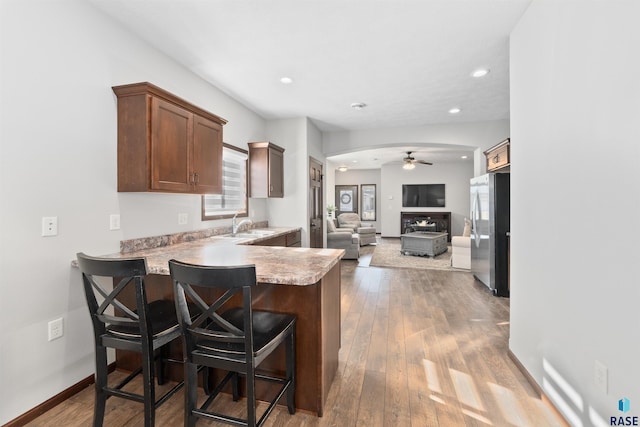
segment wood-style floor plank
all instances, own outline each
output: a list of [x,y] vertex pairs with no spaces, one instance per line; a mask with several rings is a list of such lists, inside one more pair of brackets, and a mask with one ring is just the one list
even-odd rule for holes
[[[509,300],[495,297],[468,272],[369,267],[369,263],[374,246],[364,247],[359,261],[343,261],[341,306],[342,326],[338,372],[329,392],[323,418],[300,412],[290,415],[284,406],[275,409],[265,424],[269,427],[382,426],[443,427],[470,426],[565,426],[550,407],[541,401],[520,371],[508,357],[509,321]],[[93,388],[89,387],[31,422],[29,426],[86,426],[91,424],[93,408]],[[108,400],[105,426],[142,426],[142,413],[140,404],[113,398]],[[157,410],[157,426],[181,426],[183,422],[183,394],[180,392]],[[215,407],[239,417],[245,413],[245,401],[233,402],[229,396],[222,396]],[[223,424],[201,420],[198,425],[218,426]],[[114,382],[124,374],[115,371],[111,376]],[[261,404],[258,411],[263,412],[267,405]],[[379,244],[385,244],[388,239],[379,239]]]

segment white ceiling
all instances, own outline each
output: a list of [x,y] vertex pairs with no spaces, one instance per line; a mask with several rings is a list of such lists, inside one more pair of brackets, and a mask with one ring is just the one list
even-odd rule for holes
[[[396,163],[399,167],[403,164],[402,159],[407,155],[406,151],[412,151],[411,156],[418,160],[423,160],[436,164],[452,162],[467,162],[472,165],[474,157],[472,149],[464,146],[436,145],[431,144],[427,145],[407,145],[373,149],[331,156],[330,160],[337,166],[345,166],[349,169],[379,169],[383,164]],[[415,168],[427,168],[431,166],[417,164]]]
[[[89,0],[134,33],[265,118],[309,117],[322,131],[357,130],[504,119],[509,118],[508,38],[511,31],[532,0],[143,0]],[[415,146],[421,149],[414,157],[431,161],[439,158],[451,161],[462,155],[456,150],[448,154],[439,147]],[[389,159],[390,152],[360,153],[359,158]],[[481,79],[469,75],[479,67],[489,67],[490,73]],[[393,154],[401,159],[408,146],[394,149]],[[293,83],[286,86],[279,81],[282,76],[292,77]],[[366,103],[366,107],[358,111],[350,107],[355,102]],[[454,106],[462,110],[454,116],[448,112]]]

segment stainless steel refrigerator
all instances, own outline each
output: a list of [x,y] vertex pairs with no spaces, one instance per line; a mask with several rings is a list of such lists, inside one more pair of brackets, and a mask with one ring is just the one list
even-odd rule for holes
[[470,179],[471,205],[471,270],[476,279],[485,284],[495,295],[509,297],[509,274],[508,245],[510,222],[510,175],[506,173],[491,173]]

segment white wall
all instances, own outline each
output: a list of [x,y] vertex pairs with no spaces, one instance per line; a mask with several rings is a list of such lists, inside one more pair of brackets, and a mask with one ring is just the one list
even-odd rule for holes
[[323,164],[323,172],[326,172],[326,161],[325,156],[323,152],[322,139],[322,132],[315,125],[310,119],[306,118],[307,136],[307,145],[308,155],[312,157],[316,160]]
[[[322,182],[323,188],[323,192],[322,211],[324,218],[326,218],[326,210],[325,208],[327,204],[326,193],[327,182],[326,184],[327,168],[326,159],[322,150],[322,133],[310,119],[306,118],[307,136],[307,148],[308,152],[307,163],[307,181],[305,190],[307,194],[307,217],[309,217],[312,211],[311,206],[311,195],[309,191],[309,159],[310,157],[321,163],[323,166],[323,177]],[[326,227],[323,222],[323,247],[326,247]],[[301,187],[299,191],[304,191]],[[310,244],[307,239],[308,246]]]
[[[640,79],[640,58],[637,54],[640,43],[640,3],[628,1],[551,2],[535,0],[511,35],[511,126],[512,148],[511,197],[511,324],[510,348],[573,425],[609,425],[611,416],[640,416],[640,288],[637,270],[638,259],[640,192],[638,169],[640,162]],[[608,393],[594,386],[594,364],[597,360],[608,366]],[[631,401],[631,412],[623,414],[617,410],[617,401],[624,397]]]
[[[430,166],[418,166],[412,170],[403,170],[401,161],[384,165],[381,169],[349,170],[342,172],[336,170],[333,174],[335,185],[357,185],[360,192],[360,184],[376,184],[377,201],[376,206],[377,219],[374,223],[377,231],[384,237],[399,237],[401,233],[400,226],[400,215],[401,211],[420,212],[451,212],[452,224],[451,223],[452,235],[461,235],[464,227],[464,218],[469,216],[470,209],[469,180],[474,176],[472,159],[467,162],[440,163]],[[402,208],[402,184],[440,184],[445,183],[446,199],[446,206],[442,208]],[[335,192],[333,186],[328,192],[331,202],[335,204]]]
[[307,205],[307,193],[308,181],[307,177],[308,151],[306,146],[307,136],[307,118],[294,118],[268,121],[267,126],[268,140],[284,148],[284,198],[271,198],[266,201],[268,212],[268,219],[270,224],[275,226],[302,225],[302,246],[308,246]]
[[271,198],[266,200],[267,214],[270,225],[279,226],[302,226],[302,246],[309,247],[309,160],[310,156],[324,164],[325,158],[321,150],[321,134],[317,127],[307,118],[301,117],[288,119],[272,120],[267,121],[266,128],[268,140],[284,148],[284,198]]
[[474,177],[486,173],[486,162],[483,151],[495,145],[510,135],[508,119],[482,122],[440,124],[419,127],[383,128],[363,130],[324,132],[323,137],[323,150],[327,156],[374,148],[413,145],[420,145],[444,147],[449,146],[470,147],[475,149],[474,156],[475,165],[474,170]]
[[[473,165],[471,161],[465,163],[439,163],[429,166],[418,165],[412,170],[403,170],[401,162],[385,164],[381,170],[381,192],[380,196],[381,218],[381,236],[386,237],[399,237],[401,233],[400,226],[400,215],[402,211],[415,212],[451,212],[451,226],[452,236],[462,234],[465,217],[469,217],[470,207],[469,181],[473,176]],[[442,208],[402,208],[402,184],[445,184],[446,207]]]
[[[333,204],[335,207],[335,190],[337,169],[338,165],[334,162],[327,159],[324,172],[325,172],[324,187],[325,185],[325,207],[330,204]],[[328,213],[325,209],[325,218],[328,218]],[[335,211],[333,214],[335,218]]]
[[[200,219],[200,196],[190,195],[116,193],[116,99],[110,86],[143,81],[150,81],[228,120],[224,130],[224,141],[246,148],[246,142],[266,139],[266,126],[263,119],[127,32],[91,6],[80,0],[38,1],[2,0],[0,12],[1,43],[0,184],[2,199],[0,206],[1,251],[0,318],[0,424],[7,422],[91,374],[94,369],[91,328],[78,272],[70,268],[70,262],[78,250],[93,254],[117,253],[121,239],[177,232],[228,224],[229,220],[202,223]],[[59,236],[40,238],[42,216],[58,216]],[[47,322],[60,316],[64,318],[64,338],[47,342]],[[265,202],[251,202],[250,208],[255,219],[266,219]],[[121,214],[121,231],[109,231],[109,214]],[[179,227],[176,216],[181,212],[189,213],[189,224]]]
[[[357,185],[358,187],[358,205],[359,213],[363,212],[361,202],[362,198],[361,187],[362,184],[376,184],[376,221],[365,221],[375,227],[377,233],[381,233],[381,201],[380,197],[381,191],[381,169],[354,169],[341,172],[334,169],[330,171],[334,176],[335,185]],[[328,205],[330,203],[337,207],[335,199],[335,186],[331,190],[332,198],[326,201]]]

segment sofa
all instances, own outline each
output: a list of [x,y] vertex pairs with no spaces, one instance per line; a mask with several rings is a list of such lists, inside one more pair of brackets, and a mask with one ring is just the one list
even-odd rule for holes
[[353,232],[351,228],[337,228],[333,219],[327,219],[327,247],[334,249],[345,249],[345,254],[343,259],[358,259],[359,255],[360,239],[358,234]]
[[376,243],[376,231],[374,227],[363,226],[359,216],[357,213],[343,213],[337,216],[338,226],[341,228],[349,228],[353,230],[353,232],[358,234],[360,239],[360,246]]
[[471,225],[469,220],[465,218],[465,226],[462,236],[453,236],[451,242],[452,253],[451,258],[451,266],[455,268],[466,269],[471,269],[471,238],[470,240]]

